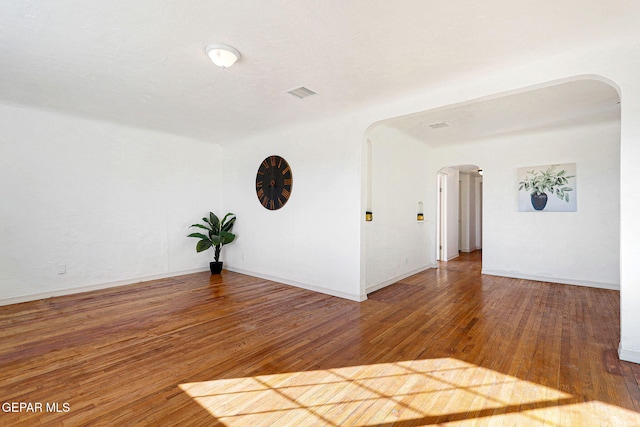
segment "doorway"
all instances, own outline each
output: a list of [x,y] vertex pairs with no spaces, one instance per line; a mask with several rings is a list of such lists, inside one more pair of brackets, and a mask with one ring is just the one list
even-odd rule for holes
[[438,171],[437,180],[437,231],[436,252],[438,261],[448,261],[458,257],[461,252],[472,252],[482,248],[482,196],[483,172],[481,168],[476,165],[456,165],[442,168]]

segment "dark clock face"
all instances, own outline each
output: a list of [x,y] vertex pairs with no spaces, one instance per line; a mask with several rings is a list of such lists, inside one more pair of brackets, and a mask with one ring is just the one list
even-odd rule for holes
[[279,156],[273,155],[266,158],[260,165],[256,177],[256,188],[257,196],[261,204],[266,208],[270,210],[277,210],[284,206],[287,202],[291,194],[292,188],[292,172],[290,167],[286,160]]

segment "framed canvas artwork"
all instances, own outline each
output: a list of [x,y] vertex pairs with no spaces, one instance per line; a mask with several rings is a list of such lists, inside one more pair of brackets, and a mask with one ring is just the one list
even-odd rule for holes
[[576,167],[575,163],[547,165],[518,168],[518,193],[519,211],[524,212],[575,212],[577,208]]

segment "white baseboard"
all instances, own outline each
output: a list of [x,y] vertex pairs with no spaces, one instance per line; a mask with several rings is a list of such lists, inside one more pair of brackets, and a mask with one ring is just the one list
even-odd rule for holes
[[622,344],[620,342],[618,354],[619,352],[619,358],[624,361],[640,364],[640,351],[628,350],[622,348]]
[[263,279],[288,285],[316,292],[338,297],[354,301],[361,302],[367,299],[366,294],[362,295],[354,294],[338,291],[332,289],[300,282],[290,280],[242,269],[230,266],[225,266],[225,269],[250,276]]
[[431,268],[437,268],[437,265],[433,264],[429,264],[396,277],[389,279],[377,284],[371,285],[366,288],[366,293],[368,294],[374,292],[392,284],[411,276]]
[[69,295],[92,291],[118,287],[137,283],[161,279],[206,271],[210,271],[208,267],[201,268],[171,272],[118,281],[102,283],[92,285],[70,288],[59,289],[43,292],[12,297],[0,298],[0,306],[8,305],[43,299],[59,296]]
[[484,269],[483,269],[482,270],[482,274],[489,275],[512,278],[529,280],[564,284],[581,286],[614,290],[620,290],[619,284],[613,283],[594,282],[582,280],[540,276],[523,274],[516,272]]

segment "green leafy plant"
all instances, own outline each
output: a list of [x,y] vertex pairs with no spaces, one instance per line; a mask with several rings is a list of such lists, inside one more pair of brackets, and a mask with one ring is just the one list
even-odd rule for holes
[[568,179],[573,178],[573,175],[568,175],[565,170],[555,171],[556,165],[552,165],[546,171],[536,170],[527,171],[527,174],[523,180],[519,182],[519,191],[524,190],[529,191],[532,195],[536,194],[539,195],[543,193],[555,194],[560,199],[569,202],[569,192],[574,190],[568,186]]
[[189,234],[187,237],[192,237],[200,239],[195,246],[198,253],[206,250],[212,247],[214,248],[214,258],[215,262],[219,262],[220,253],[223,246],[234,241],[236,236],[231,231],[236,220],[234,213],[227,213],[221,221],[214,213],[210,212],[208,217],[202,218],[204,224],[194,224],[190,226],[206,230],[207,234],[197,232]]

